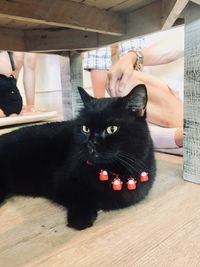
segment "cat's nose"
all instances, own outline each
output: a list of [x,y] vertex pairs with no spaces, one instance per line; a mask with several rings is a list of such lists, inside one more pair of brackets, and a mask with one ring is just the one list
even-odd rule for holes
[[91,148],[96,148],[96,146],[100,143],[96,140],[90,140],[88,143],[88,147]]
[[88,143],[88,148],[90,155],[95,156],[97,154],[97,150],[96,149],[97,143],[91,141],[89,142]]
[[93,142],[88,142],[88,147],[90,154],[94,152],[95,150],[95,146]]

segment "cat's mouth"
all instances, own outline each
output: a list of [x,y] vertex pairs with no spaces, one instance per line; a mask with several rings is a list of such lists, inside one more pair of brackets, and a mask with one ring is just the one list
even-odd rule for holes
[[94,164],[103,163],[101,162],[105,160],[104,159],[100,154],[96,152],[97,153],[93,153],[93,154],[89,156],[89,161]]
[[101,154],[97,152],[94,153],[89,155],[88,160],[90,162],[93,164],[106,164],[111,162],[111,158],[107,156]]

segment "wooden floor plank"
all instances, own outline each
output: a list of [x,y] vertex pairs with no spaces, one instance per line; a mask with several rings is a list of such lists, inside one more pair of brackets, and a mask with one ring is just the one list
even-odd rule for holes
[[200,231],[200,186],[182,180],[182,158],[157,154],[158,172],[156,181],[150,195],[146,200],[135,206],[127,209],[105,213],[100,211],[97,221],[93,227],[80,232],[70,229],[65,226],[65,211],[61,208],[43,199],[21,198],[13,198],[0,208],[0,266],[15,267],[20,266],[51,266],[70,266],[76,267],[93,266],[188,266],[196,266],[199,259],[200,251],[199,239]]
[[[52,252],[49,256],[37,261],[29,266],[118,266],[147,266],[137,263],[147,254],[168,239],[182,230],[182,226],[188,223],[199,211],[199,206],[200,196],[197,198],[199,194],[199,189],[197,185],[188,184],[180,188],[178,186],[163,196],[158,197],[150,202],[145,201],[141,204],[123,211],[117,212],[112,212],[109,218],[102,218],[93,229],[89,229],[72,239],[71,244],[67,243],[60,248]],[[170,253],[168,253],[169,260],[166,256],[162,260],[162,253],[156,261],[163,263],[160,265],[148,265],[151,266],[162,266],[165,261],[170,267],[171,260]],[[192,198],[188,202],[186,192],[189,186],[192,193]],[[175,192],[178,199],[172,206],[169,200],[173,199]],[[175,257],[179,256],[179,253],[175,253]],[[191,249],[188,255],[192,253]],[[187,202],[186,206],[183,204]],[[174,252],[172,249],[172,256]]]
[[177,231],[171,235],[152,250],[148,252],[145,256],[140,259],[134,266],[162,266],[166,267],[171,266],[176,267],[185,266],[200,266],[200,248],[199,244],[200,236],[200,231],[196,229],[200,229],[200,210],[191,216],[191,220],[186,223]]

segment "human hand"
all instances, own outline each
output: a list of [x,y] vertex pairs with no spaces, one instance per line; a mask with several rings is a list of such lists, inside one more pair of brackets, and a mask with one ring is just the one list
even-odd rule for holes
[[129,92],[134,86],[135,85],[133,77],[133,71],[134,71],[133,67],[135,63],[136,59],[136,55],[134,52],[130,52],[126,54],[123,57],[117,61],[108,72],[108,76],[107,80],[106,89],[110,95],[114,97],[117,96],[123,96],[128,94]]

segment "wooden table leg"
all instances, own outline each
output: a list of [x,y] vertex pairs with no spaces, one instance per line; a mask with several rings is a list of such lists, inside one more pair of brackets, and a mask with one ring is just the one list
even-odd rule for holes
[[82,106],[83,106],[82,101],[78,92],[77,87],[83,85],[83,75],[82,62],[81,53],[71,52],[69,57],[67,58],[61,58],[60,62],[61,66],[61,77],[62,91],[62,95],[63,109],[64,119],[67,120],[71,119],[77,116],[78,112]]
[[80,109],[82,108],[83,104],[78,91],[77,87],[80,86],[82,87],[83,85],[83,73],[82,62],[82,58],[80,53],[72,52],[70,54],[70,73],[71,79],[70,77],[71,82],[72,92],[72,105],[73,117],[76,117]]
[[185,180],[200,183],[200,6],[191,2],[186,9],[185,18],[185,67],[184,94],[184,157],[184,172],[183,176]]
[[72,119],[73,115],[72,108],[72,89],[70,79],[70,70],[69,57],[60,57],[60,65],[61,77],[62,95],[63,114],[64,120],[68,120]]

